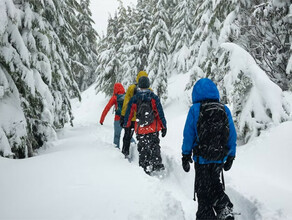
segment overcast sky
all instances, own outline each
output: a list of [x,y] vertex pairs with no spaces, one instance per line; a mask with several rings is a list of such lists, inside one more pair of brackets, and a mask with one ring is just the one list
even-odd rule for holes
[[[100,37],[102,33],[106,33],[107,21],[110,13],[112,16],[117,9],[119,4],[117,0],[91,0],[91,5],[92,17],[95,22],[94,27],[100,35]],[[135,6],[137,2],[137,0],[122,0],[124,4],[124,6],[131,5]]]

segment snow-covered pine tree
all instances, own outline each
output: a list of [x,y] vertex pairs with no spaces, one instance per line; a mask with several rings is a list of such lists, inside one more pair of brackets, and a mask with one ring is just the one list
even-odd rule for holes
[[91,11],[89,7],[90,3],[90,0],[80,0],[80,9],[78,12],[77,19],[78,23],[76,32],[77,36],[76,40],[80,46],[77,51],[75,51],[74,57],[72,65],[72,71],[74,71],[78,85],[80,90],[83,91],[88,88],[91,84],[95,82],[96,78],[95,70],[97,65],[97,41],[99,36],[92,26],[94,22],[91,17],[92,15]]
[[169,22],[168,12],[166,6],[165,0],[154,0],[153,2],[156,6],[153,11],[153,19],[151,27],[150,36],[150,46],[148,60],[148,66],[147,70],[149,74],[150,79],[152,83],[151,85],[155,92],[161,99],[166,100],[167,96],[167,80],[168,72],[167,68],[168,62],[169,47],[170,43],[169,28],[167,25]]
[[121,46],[120,50],[122,51],[121,64],[121,72],[119,76],[120,80],[119,80],[123,85],[126,88],[131,84],[133,83],[136,77],[138,70],[138,61],[137,63],[138,55],[138,39],[136,34],[135,23],[135,14],[134,10],[130,7],[128,7],[126,12],[123,26],[124,26],[123,43]]
[[242,34],[239,40],[240,44],[253,56],[259,66],[267,73],[271,80],[281,87],[284,90],[292,89],[292,75],[291,69],[288,68],[288,61],[291,56],[292,28],[291,7],[291,1],[279,1],[263,0],[261,1],[252,1],[248,4],[242,5],[242,7],[238,8],[238,26],[240,26]]
[[152,22],[153,17],[152,15],[153,7],[155,7],[151,4],[151,0],[138,0],[137,5],[137,12],[135,16],[135,23],[134,25],[136,30],[135,34],[137,38],[137,42],[136,61],[137,69],[136,73],[142,70],[146,70],[147,66],[148,66],[149,46],[149,42],[150,26]]
[[116,53],[116,57],[118,60],[118,71],[116,74],[116,82],[120,82],[129,84],[132,82],[128,82],[127,77],[128,74],[131,73],[131,63],[132,55],[130,49],[131,51],[131,46],[132,42],[130,42],[131,27],[130,26],[133,22],[132,23],[131,13],[129,16],[127,10],[123,5],[122,1],[120,0],[118,1],[119,5],[117,13],[117,29],[116,40],[115,44],[117,52]]
[[98,65],[96,71],[97,76],[96,83],[96,90],[104,92],[108,95],[112,95],[114,85],[117,81],[118,74],[120,74],[120,66],[121,66],[120,62],[119,57],[117,57],[118,46],[116,37],[118,33],[118,21],[117,14],[115,14],[114,18],[109,17],[108,22],[107,31],[107,35],[103,38],[101,40],[99,44],[98,53]]
[[270,80],[266,73],[258,66],[253,58],[249,53],[239,46],[233,43],[225,43],[221,45],[229,55],[229,60],[227,64],[229,70],[225,77],[224,82],[227,93],[228,103],[233,107],[233,115],[238,134],[239,139],[244,141],[245,143],[260,134],[262,130],[264,130],[276,124],[276,125],[291,118],[292,109],[289,105],[281,88]]
[[6,120],[0,122],[1,147],[4,142],[5,147],[0,150],[2,155],[7,156],[13,151],[15,158],[21,158],[33,155],[33,151],[43,145],[47,140],[55,137],[55,129],[63,127],[65,123],[72,119],[70,102],[69,101],[69,90],[78,95],[78,89],[65,61],[68,56],[66,49],[61,43],[53,28],[46,18],[50,14],[52,19],[58,17],[56,13],[56,7],[52,1],[45,1],[40,4],[35,2],[25,1],[15,4],[10,0],[1,1],[2,14],[5,19],[1,19],[0,32],[1,43],[0,48],[0,67],[1,81],[4,82],[4,93],[0,107],[1,115],[7,115]]
[[[252,4],[266,5],[264,4],[258,4],[264,2],[251,2],[248,0],[240,0],[234,6],[234,10],[230,12],[226,18],[222,27],[219,39],[219,45],[225,42],[232,42],[237,44],[223,44],[221,48],[224,48],[223,53],[217,53],[218,59],[218,69],[228,74],[223,78],[216,81],[220,86],[221,90],[226,91],[226,95],[228,102],[233,108],[234,121],[238,131],[239,138],[245,142],[260,134],[260,132],[273,124],[277,124],[289,118],[289,107],[287,106],[284,94],[279,87],[270,81],[266,74],[255,62],[259,63],[252,54],[250,47],[251,41],[253,45],[261,45],[263,39],[254,37],[252,41],[249,39],[250,29],[255,27],[253,16],[255,15],[254,11],[259,9]],[[244,50],[236,45],[242,45],[247,51]],[[265,28],[262,29],[258,27],[257,30],[268,30]]]
[[[191,53],[189,61],[190,65],[190,69],[189,72],[191,73],[190,82],[187,86],[187,90],[191,88],[195,81],[202,77],[207,77],[211,78],[215,82],[216,82],[224,102],[224,88],[222,80],[225,74],[224,70],[220,66],[218,58],[218,52],[221,41],[219,43],[221,30],[224,23],[228,17],[229,13],[234,10],[234,3],[232,2],[221,0],[216,1],[208,0],[204,1],[202,0],[198,0],[191,6],[195,7],[191,10],[194,11],[194,32],[191,41]],[[230,39],[224,39],[228,41]]]
[[190,58],[190,41],[194,30],[193,23],[193,11],[194,5],[193,7],[194,0],[178,0],[176,5],[174,9],[173,20],[173,25],[171,29],[171,45],[170,52],[171,56],[170,61],[170,70],[175,73],[185,73],[189,70],[189,66],[188,62]]
[[74,82],[73,89],[69,88],[69,93],[70,97],[79,97],[79,91],[74,88],[79,88],[75,80],[75,74],[72,70],[72,62],[74,61],[74,57],[75,51],[81,47],[76,40],[76,33],[78,21],[76,17],[76,10],[79,6],[76,0],[48,0],[43,3],[47,8],[43,9],[42,15],[50,24],[57,35],[60,41],[62,46],[66,52],[67,55],[62,58],[65,65],[66,70],[70,72],[67,77],[69,77],[68,82]]
[[[27,147],[29,147],[30,154],[32,147],[27,145],[28,139],[26,129],[27,125],[24,114],[21,108],[21,97],[19,94],[17,86],[23,90],[31,93],[30,89],[27,84],[28,79],[32,73],[28,70],[29,62],[29,52],[25,46],[18,28],[21,20],[20,10],[16,8],[11,0],[0,1],[0,13],[1,15],[0,24],[0,98],[0,156],[13,157],[13,150],[16,154],[17,151],[28,153]],[[19,79],[16,81],[13,79]]]

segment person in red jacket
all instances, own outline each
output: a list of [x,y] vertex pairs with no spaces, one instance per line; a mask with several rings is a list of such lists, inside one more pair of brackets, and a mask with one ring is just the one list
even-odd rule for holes
[[159,97],[150,90],[150,82],[148,77],[142,75],[138,82],[138,88],[136,93],[130,100],[127,107],[126,112],[124,119],[124,127],[130,127],[132,123],[131,120],[136,112],[135,130],[138,143],[137,147],[139,154],[139,165],[144,169],[145,173],[151,175],[154,173],[161,171],[165,169],[164,165],[162,161],[160,146],[159,132],[161,131],[162,137],[165,137],[167,131],[165,115],[160,101]]
[[107,114],[113,105],[115,106],[115,110],[114,127],[114,143],[117,148],[120,148],[120,137],[122,128],[120,125],[120,121],[121,111],[123,104],[125,94],[125,90],[122,84],[120,83],[115,83],[114,86],[114,90],[113,95],[105,107],[102,113],[100,120],[100,124],[103,125],[104,120]]

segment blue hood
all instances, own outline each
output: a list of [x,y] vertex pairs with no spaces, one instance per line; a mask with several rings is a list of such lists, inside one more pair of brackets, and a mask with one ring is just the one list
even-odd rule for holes
[[193,88],[192,97],[192,99],[193,103],[197,103],[201,101],[210,99],[219,101],[220,99],[219,91],[218,91],[217,87],[213,81],[207,78],[204,78],[197,81]]

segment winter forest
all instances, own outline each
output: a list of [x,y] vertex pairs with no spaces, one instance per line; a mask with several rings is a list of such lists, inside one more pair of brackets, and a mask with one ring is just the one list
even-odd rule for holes
[[[136,6],[124,6],[122,0],[118,0],[119,6],[116,12],[108,17],[107,32],[100,37],[93,27],[92,13],[90,7],[90,0],[0,0],[0,155],[5,158],[18,159],[37,157],[40,150],[48,148],[48,143],[58,139],[58,133],[68,125],[73,126],[75,117],[72,105],[84,101],[82,95],[92,89],[94,95],[104,94],[107,99],[112,95],[115,82],[121,82],[125,88],[134,83],[138,72],[144,69],[149,75],[151,87],[161,100],[162,104],[165,108],[183,98],[185,107],[190,107],[192,103],[190,94],[194,84],[198,79],[206,77],[212,79],[216,84],[220,92],[221,102],[230,106],[238,137],[238,145],[248,144],[264,132],[292,120],[292,5],[291,0],[138,0]],[[178,93],[185,97],[173,97],[176,87],[172,84],[176,77],[183,77],[183,83],[177,79],[177,86],[183,90]],[[184,123],[185,115],[179,119]],[[173,118],[167,117],[168,124]],[[140,219],[134,216],[128,219]]]
[[149,73],[152,87],[163,101],[168,98],[167,84],[169,76],[176,74],[189,74],[189,83],[185,90],[190,89],[196,80],[203,77],[211,78],[220,88],[222,101],[231,105],[241,141],[246,142],[251,138],[259,135],[261,130],[291,119],[291,112],[292,68],[291,42],[292,38],[292,6],[288,0],[263,0],[259,1],[241,0],[226,1],[174,0],[148,0],[138,1],[136,8],[124,8],[121,2],[117,12],[109,18],[106,36],[98,36],[92,25],[91,12],[89,8],[90,0],[34,1],[22,1],[1,0],[0,5],[1,14],[0,33],[1,40],[0,93],[1,100],[0,107],[1,118],[0,123],[1,156],[20,158],[32,156],[34,151],[44,145],[48,139],[54,138],[56,130],[62,128],[65,123],[72,122],[73,116],[71,112],[70,98],[80,97],[80,93],[95,82],[97,92],[102,91],[110,96],[114,82],[120,82],[126,87],[132,83],[140,70],[145,70]]

